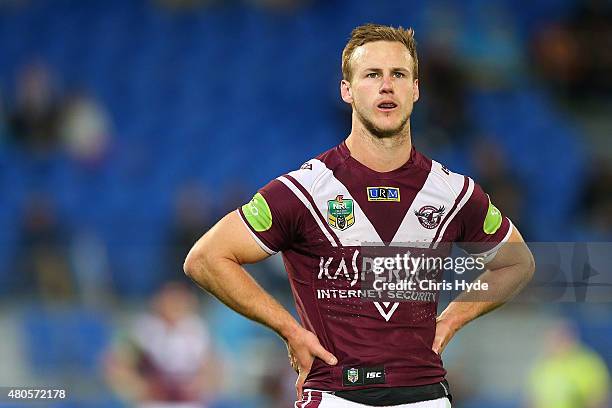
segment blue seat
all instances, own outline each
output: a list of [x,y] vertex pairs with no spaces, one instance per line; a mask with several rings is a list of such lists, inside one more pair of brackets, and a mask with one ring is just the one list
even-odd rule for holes
[[110,328],[104,316],[94,311],[67,308],[59,310],[46,310],[40,307],[33,307],[25,312],[23,323],[26,353],[29,358],[29,362],[35,371],[51,375],[62,370],[75,370],[83,375],[94,376],[98,375],[100,355],[107,346],[110,336]]
[[[507,152],[513,171],[519,178],[527,181],[527,200],[530,204],[529,220],[536,235],[531,238],[539,240],[548,240],[571,239],[569,228],[566,220],[575,205],[585,162],[584,150],[578,142],[578,134],[564,118],[553,110],[552,105],[545,93],[537,90],[514,90],[510,92],[492,92],[476,93],[471,96],[471,114],[478,117],[480,130],[489,135]],[[559,164],[559,157],[563,157],[563,165]]]

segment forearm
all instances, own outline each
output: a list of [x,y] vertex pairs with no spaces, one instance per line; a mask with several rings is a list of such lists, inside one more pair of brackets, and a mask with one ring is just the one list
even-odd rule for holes
[[209,292],[235,311],[270,328],[280,335],[283,339],[287,339],[300,326],[290,313],[262,288],[240,264],[234,260],[221,257],[201,257],[203,258],[186,262],[185,270],[188,276],[200,287]]
[[104,363],[105,374],[110,387],[122,398],[132,402],[137,401],[142,401],[148,399],[150,394],[149,385],[146,379],[140,374],[131,361],[132,357],[121,351],[117,351],[107,357]]
[[450,323],[454,330],[458,330],[471,321],[501,306],[520,292],[529,281],[533,273],[533,263],[528,261],[515,264],[491,270],[487,270],[476,279],[489,287],[487,290],[473,290],[469,292],[464,291],[453,301],[448,306],[439,317],[440,320],[445,320]]

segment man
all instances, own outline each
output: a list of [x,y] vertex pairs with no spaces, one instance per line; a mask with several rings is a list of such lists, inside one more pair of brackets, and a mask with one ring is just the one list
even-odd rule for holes
[[609,407],[609,392],[610,376],[605,362],[602,357],[582,343],[575,328],[569,321],[561,320],[554,323],[545,330],[542,337],[545,348],[541,357],[535,361],[527,378],[527,392],[528,402],[524,405],[530,408],[600,408]]
[[132,406],[139,408],[205,408],[204,401],[212,398],[219,379],[219,370],[216,364],[207,327],[197,314],[198,306],[197,298],[184,283],[166,282],[154,296],[151,303],[151,310],[138,317],[131,328],[119,336],[107,353],[104,360],[105,375],[109,384],[118,395]]
[[[370,24],[356,28],[343,52],[341,98],[353,108],[351,133],[342,144],[305,163],[302,167],[267,184],[248,204],[226,216],[194,245],[185,262],[185,272],[194,281],[236,311],[271,328],[285,340],[293,367],[298,371],[296,407],[350,407],[355,406],[448,407],[450,397],[440,354],[458,329],[470,321],[504,303],[527,283],[534,270],[534,262],[517,229],[491,204],[485,192],[469,178],[454,173],[417,152],[411,142],[410,115],[419,95],[417,54],[412,30]],[[464,296],[453,302],[436,318],[437,301],[413,302],[383,302],[359,298],[357,266],[366,242],[373,246],[400,246],[404,243],[476,242],[488,263],[479,280],[495,287],[495,299]],[[241,265],[261,260],[281,250],[302,324],[298,322],[251,278]]]

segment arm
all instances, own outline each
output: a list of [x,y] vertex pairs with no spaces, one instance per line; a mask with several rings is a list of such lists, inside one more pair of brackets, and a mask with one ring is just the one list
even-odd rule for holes
[[286,342],[294,368],[298,369],[299,375],[296,385],[299,399],[301,398],[302,386],[316,356],[331,365],[336,364],[336,358],[322,347],[315,334],[301,327],[291,314],[260,286],[241,265],[261,261],[269,255],[261,248],[250,234],[237,213],[233,212],[223,218],[196,243],[189,253],[184,264],[184,271],[196,284],[216,297],[222,302],[237,312],[272,329]]
[[[514,228],[508,240],[499,250],[492,261],[487,264],[487,270],[479,276],[477,280],[488,283],[490,289],[485,293],[475,291],[462,293],[452,302],[446,308],[437,319],[436,332],[432,348],[436,353],[441,354],[448,343],[457,331],[471,321],[501,306],[517,294],[531,279],[535,270],[535,265],[533,257],[529,249],[524,242],[518,230]],[[495,294],[491,296],[491,290],[495,290]]]
[[103,364],[104,376],[110,387],[120,398],[126,402],[136,405],[137,403],[150,400],[153,396],[151,383],[138,371],[138,350],[126,340],[119,340],[103,357]]
[[183,389],[186,394],[196,400],[206,400],[217,393],[221,388],[222,381],[224,375],[222,366],[212,353],[208,353],[201,363],[197,372],[183,384]]

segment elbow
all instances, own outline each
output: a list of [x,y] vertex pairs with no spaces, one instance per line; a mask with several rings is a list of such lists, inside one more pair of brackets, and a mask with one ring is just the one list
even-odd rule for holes
[[183,270],[186,276],[198,284],[203,284],[205,283],[209,268],[209,250],[207,250],[205,243],[200,240],[192,248],[187,255],[183,264]]
[[196,266],[198,262],[197,257],[198,256],[193,253],[194,252],[193,248],[192,248],[187,255],[184,261],[183,266],[183,270],[185,275],[190,278],[193,279],[193,277],[197,268]]
[[527,251],[525,265],[525,283],[527,283],[531,281],[535,273],[536,266],[534,258],[530,250],[528,248]]

